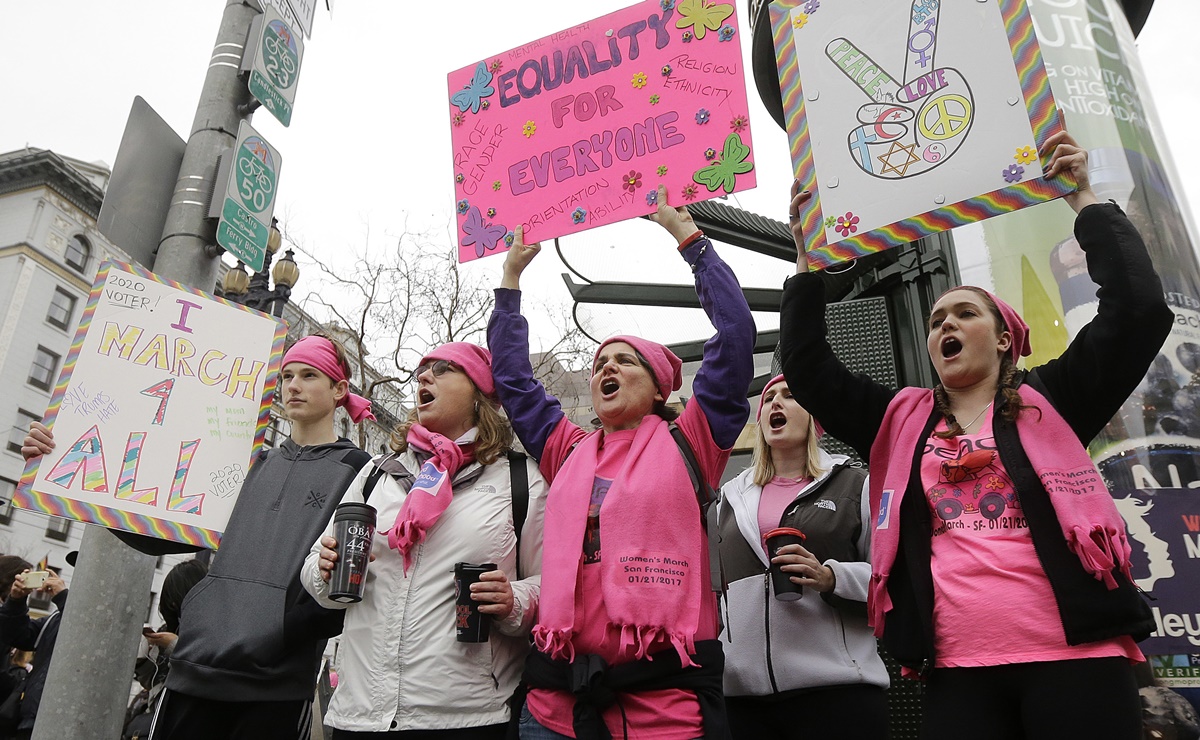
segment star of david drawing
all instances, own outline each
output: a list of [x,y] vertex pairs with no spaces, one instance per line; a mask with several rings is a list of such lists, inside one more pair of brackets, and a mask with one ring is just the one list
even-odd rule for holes
[[328,491],[320,491],[310,490],[305,505],[311,507],[319,509],[323,507],[328,494]]
[[[886,153],[876,158],[884,165],[879,174],[886,174],[894,171],[898,176],[903,177],[910,166],[915,163],[921,161],[920,157],[914,154],[917,144],[902,144],[894,141]],[[906,156],[905,161],[898,163],[893,162],[893,156],[902,154]]]

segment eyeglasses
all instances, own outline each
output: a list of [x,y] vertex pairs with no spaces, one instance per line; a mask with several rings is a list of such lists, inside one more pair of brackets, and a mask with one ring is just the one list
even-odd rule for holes
[[458,372],[458,368],[454,363],[444,360],[437,360],[431,363],[418,366],[415,373],[414,378],[418,378],[430,370],[434,377],[439,377],[448,372]]

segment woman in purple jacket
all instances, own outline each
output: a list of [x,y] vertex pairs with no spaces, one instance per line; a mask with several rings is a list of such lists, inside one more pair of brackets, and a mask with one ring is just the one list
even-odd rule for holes
[[528,328],[520,309],[519,276],[540,247],[522,244],[520,231],[507,259],[488,333],[497,392],[521,440],[551,486],[547,499],[541,600],[533,653],[524,676],[531,690],[521,721],[521,738],[604,737],[649,737],[674,740],[724,736],[725,714],[721,689],[723,657],[717,635],[717,599],[712,590],[704,529],[694,489],[670,423],[674,422],[695,457],[699,476],[714,487],[749,414],[746,393],[753,371],[754,323],[737,280],[684,209],[667,206],[665,189],[659,188],[657,213],[650,216],[673,236],[694,273],[700,302],[718,331],[705,345],[704,359],[693,384],[693,399],[678,416],[664,403],[681,385],[681,361],[666,347],[638,337],[613,337],[601,345],[592,364],[591,397],[601,428],[587,432],[569,421],[558,402],[534,377],[529,361]]

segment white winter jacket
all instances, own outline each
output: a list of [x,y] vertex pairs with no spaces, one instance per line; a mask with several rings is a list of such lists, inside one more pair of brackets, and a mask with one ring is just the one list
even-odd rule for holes
[[724,689],[727,696],[764,696],[793,690],[852,684],[889,686],[889,678],[861,604],[855,609],[849,602],[865,602],[870,577],[869,548],[870,523],[867,478],[860,468],[837,468],[848,459],[821,451],[820,465],[826,472],[800,491],[784,513],[778,526],[795,526],[807,534],[805,545],[835,573],[835,588],[828,596],[806,588],[801,600],[777,601],[770,586],[769,562],[761,542],[757,513],[762,489],[753,482],[753,467],[723,486],[719,511],[722,562],[728,581],[728,622],[720,635],[725,651]]
[[[300,575],[305,588],[322,606],[347,610],[336,663],[339,681],[324,721],[336,729],[365,732],[457,729],[508,722],[507,702],[516,688],[528,647],[528,633],[536,618],[540,586],[545,484],[533,460],[526,461],[529,484],[529,507],[521,538],[520,579],[516,575],[516,540],[511,511],[511,484],[508,458],[502,457],[481,471],[478,462],[463,467],[454,478],[452,502],[416,549],[407,577],[400,554],[389,547],[384,532],[393,524],[407,493],[391,475],[383,475],[367,501],[378,510],[377,527],[363,601],[349,605],[329,600],[329,584],[322,579],[317,565],[321,543],[314,543]],[[487,643],[456,642],[453,569],[456,562],[494,563],[509,576],[514,592],[514,610],[508,618],[494,623]],[[366,465],[344,495],[343,502],[361,502],[365,480],[376,466]],[[398,457],[404,467],[415,474],[421,466],[411,449]]]

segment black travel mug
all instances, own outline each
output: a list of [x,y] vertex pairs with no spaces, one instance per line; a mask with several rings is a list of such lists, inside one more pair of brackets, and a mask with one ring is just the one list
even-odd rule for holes
[[479,581],[482,574],[498,569],[495,563],[473,564],[460,562],[455,565],[454,573],[456,601],[455,606],[455,617],[456,637],[458,642],[478,643],[487,642],[489,638],[489,630],[491,619],[478,611],[479,603],[471,599],[470,585]]
[[337,542],[337,558],[330,582],[332,600],[344,603],[356,603],[362,599],[366,584],[366,574],[371,552],[376,522],[376,509],[365,503],[344,502],[337,506],[333,518],[333,536]]
[[[801,599],[803,594],[801,585],[794,583],[790,580],[791,574],[782,571],[778,565],[772,563],[770,567],[771,577],[776,600],[793,601]],[[769,557],[774,558],[777,554],[779,549],[790,544],[803,544],[805,536],[799,529],[784,527],[769,531],[764,535],[764,539]]]

